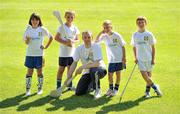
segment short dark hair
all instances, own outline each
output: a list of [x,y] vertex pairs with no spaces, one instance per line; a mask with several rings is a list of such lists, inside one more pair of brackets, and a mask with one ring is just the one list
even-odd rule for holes
[[36,13],[32,13],[29,20],[29,25],[33,26],[32,25],[31,20],[34,19],[39,20],[39,25],[37,26],[43,26],[40,16]]

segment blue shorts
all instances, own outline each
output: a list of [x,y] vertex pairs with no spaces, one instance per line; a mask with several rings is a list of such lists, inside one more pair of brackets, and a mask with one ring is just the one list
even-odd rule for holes
[[33,69],[34,68],[39,69],[37,68],[42,68],[43,57],[41,56],[26,56],[25,65],[27,67]]
[[65,66],[63,67],[67,66],[70,66],[73,62],[73,58],[71,57],[59,57],[59,66]]
[[118,71],[123,70],[123,64],[121,63],[109,63],[108,72],[111,73]]

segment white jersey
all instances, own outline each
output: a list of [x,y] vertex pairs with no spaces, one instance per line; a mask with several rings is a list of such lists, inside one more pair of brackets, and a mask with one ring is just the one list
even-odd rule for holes
[[49,38],[53,37],[52,36],[50,32],[49,34],[49,32],[45,27],[41,27],[35,28],[37,29],[31,28],[33,27],[29,25],[26,30],[24,34],[23,39],[25,41],[27,37],[30,37],[30,41],[27,48],[26,56],[43,56],[43,49],[40,48],[41,45],[43,45],[44,37],[47,36]]
[[[73,25],[70,26],[72,27],[68,27],[65,23],[64,25],[64,28],[67,34],[67,37],[65,34],[63,30],[63,26],[60,26],[57,31],[57,32],[61,34],[61,38],[64,40],[69,39],[75,39],[78,34],[80,34],[80,33],[77,27]],[[75,49],[74,45],[73,47],[71,47],[67,46],[63,44],[60,44],[59,57],[72,57],[74,53]]]
[[[73,57],[73,60],[76,62],[78,62],[80,58],[83,65],[84,65],[88,63],[91,63],[95,61],[100,60],[100,67],[106,68],[105,67],[105,65],[103,61],[102,51],[100,45],[96,44],[97,43],[92,43],[91,47],[90,48],[86,48],[84,44],[80,45],[77,47]],[[83,73],[83,74],[88,73],[89,73],[89,69],[86,69]]]
[[152,50],[151,46],[156,43],[156,40],[152,33],[146,30],[145,31],[141,33],[142,32],[135,32],[132,36],[131,45],[135,46],[137,50],[137,57],[138,61],[145,61],[143,62],[148,61],[152,61]]
[[122,45],[123,47],[126,43],[123,38],[119,33],[115,32],[114,31],[112,35],[104,34],[103,33],[100,37],[100,41],[98,42],[104,41],[106,45],[106,49],[108,61],[108,63],[117,63],[122,62],[123,53],[122,52]]

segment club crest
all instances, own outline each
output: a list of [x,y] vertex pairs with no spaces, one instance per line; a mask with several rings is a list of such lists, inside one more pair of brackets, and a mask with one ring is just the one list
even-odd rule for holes
[[144,36],[144,41],[148,41],[148,36]]
[[38,36],[41,37],[42,36],[42,32],[38,32]]

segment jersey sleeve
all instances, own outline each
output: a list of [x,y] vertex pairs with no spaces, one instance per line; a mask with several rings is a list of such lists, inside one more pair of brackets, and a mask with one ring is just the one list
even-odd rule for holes
[[73,56],[73,60],[76,62],[78,62],[80,58],[80,46],[78,46],[75,51]]
[[23,36],[23,41],[25,41],[27,36],[27,32],[26,30]]
[[135,34],[133,34],[131,40],[131,44],[132,46],[136,46],[136,43],[134,37]]
[[94,59],[93,57],[94,61],[101,60],[103,59],[102,52],[101,48],[99,44],[95,44],[94,53],[93,55]]
[[63,32],[62,26],[59,26],[57,30],[57,34],[58,33],[62,34]]
[[79,35],[80,33],[79,29],[76,27],[75,26],[76,35]]
[[27,36],[29,36],[29,31],[30,25],[28,25],[24,33],[23,37],[23,41],[25,41]]
[[51,33],[45,28],[43,26],[43,35],[48,37],[49,38],[53,37]]
[[119,42],[121,46],[127,45],[126,44],[126,43],[122,36],[120,34],[118,35],[119,39]]
[[152,45],[156,44],[156,40],[153,34],[151,32],[150,36],[150,40],[149,41],[150,45]]

